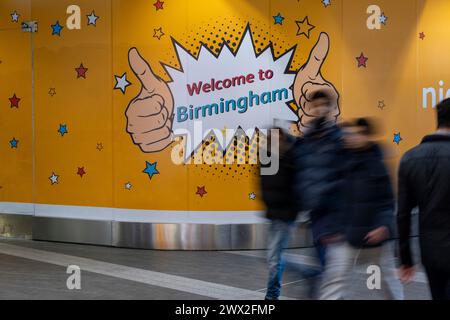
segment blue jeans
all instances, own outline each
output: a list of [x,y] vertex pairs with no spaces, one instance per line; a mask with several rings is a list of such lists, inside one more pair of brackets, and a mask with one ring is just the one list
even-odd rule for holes
[[269,275],[267,287],[266,299],[273,300],[278,300],[280,295],[282,275],[283,273],[285,264],[282,258],[283,250],[288,246],[292,222],[287,222],[279,220],[273,220],[271,224],[269,232],[268,251],[268,255],[267,257],[268,261]]
[[325,268],[325,262],[326,246],[322,245],[320,242],[316,242],[318,243],[315,243],[315,247],[317,252],[318,258],[320,262],[322,270]]
[[[267,287],[266,299],[273,300],[278,300],[281,289],[282,275],[284,270],[285,264],[283,257],[283,251],[289,245],[290,232],[295,222],[288,222],[280,220],[273,220],[271,224],[269,232],[268,251],[268,258],[267,256],[269,272]],[[317,276],[320,272],[320,270],[298,266],[295,268],[306,278]]]

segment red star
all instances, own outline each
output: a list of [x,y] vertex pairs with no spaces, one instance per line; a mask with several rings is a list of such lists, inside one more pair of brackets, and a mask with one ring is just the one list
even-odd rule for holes
[[82,178],[85,173],[86,175],[85,169],[84,171],[84,167],[79,167],[78,170],[77,174]]
[[163,6],[164,2],[163,2],[159,0],[157,0],[157,2],[153,4],[155,6],[156,10],[156,11],[164,9]]
[[205,190],[205,186],[199,187],[198,185],[196,194],[200,196],[201,197],[202,197],[208,192]]
[[77,73],[77,79],[81,77],[84,78],[86,78],[86,73],[88,70],[88,68],[85,68],[81,62],[80,67],[76,68],[75,69]]
[[358,62],[358,68],[361,67],[365,67],[366,69],[367,65],[366,64],[368,59],[367,56],[366,58],[362,52],[361,54],[358,58],[357,56],[356,58]]
[[419,38],[422,40],[424,40],[425,36],[425,33],[424,32],[420,32],[419,34]]
[[16,96],[16,94],[14,94],[12,98],[9,98],[9,100],[11,104],[11,108],[15,107],[18,108],[19,108],[19,103],[21,99]]

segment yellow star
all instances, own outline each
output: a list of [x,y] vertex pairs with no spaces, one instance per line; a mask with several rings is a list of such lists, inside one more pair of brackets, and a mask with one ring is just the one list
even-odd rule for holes
[[160,29],[154,29],[154,33],[153,37],[158,38],[159,41],[161,38],[164,34],[162,30],[162,27],[158,28]]
[[297,36],[304,35],[309,39],[310,35],[310,31],[315,28],[315,26],[309,23],[308,16],[307,16],[301,21],[296,21],[297,26],[298,26]]

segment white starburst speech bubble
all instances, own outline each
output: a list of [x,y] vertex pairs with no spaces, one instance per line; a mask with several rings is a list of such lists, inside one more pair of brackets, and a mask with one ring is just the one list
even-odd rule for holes
[[[274,119],[290,121],[298,121],[298,116],[288,105],[293,100],[291,88],[295,78],[295,73],[289,70],[296,47],[291,48],[275,59],[273,47],[271,43],[258,54],[255,49],[250,28],[248,25],[235,52],[224,42],[220,51],[215,54],[205,44],[201,45],[198,55],[194,56],[173,39],[173,41],[180,65],[180,70],[164,64],[164,68],[172,79],[168,84],[174,98],[174,112],[173,129],[175,136],[190,134],[194,137],[194,128],[198,127],[198,122],[201,121],[202,133],[202,138],[208,136],[212,131],[218,136],[223,128],[236,130],[241,127],[250,138],[257,128],[261,129],[274,126]],[[202,142],[191,139],[187,142],[185,156],[190,156],[199,146]],[[221,148],[225,149],[234,137],[228,135],[222,140],[218,139]]]

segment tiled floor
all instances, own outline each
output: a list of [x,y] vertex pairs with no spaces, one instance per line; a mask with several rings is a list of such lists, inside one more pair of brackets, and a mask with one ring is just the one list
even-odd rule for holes
[[[261,299],[264,295],[267,273],[263,251],[217,252],[154,251],[80,245],[74,244],[39,242],[27,240],[0,240],[0,299],[178,299]],[[283,280],[284,284],[282,294],[284,299],[307,299],[307,284],[292,266],[287,266]],[[367,275],[364,266],[358,266],[352,276],[350,299],[383,299],[379,290],[368,290],[366,284]],[[424,275],[420,273],[415,282],[405,287],[406,299],[430,299],[429,292]],[[66,271],[68,264],[81,265],[81,290],[69,290],[65,284],[69,275]],[[310,249],[288,249],[289,257],[299,261],[314,261],[312,257],[314,251]]]

